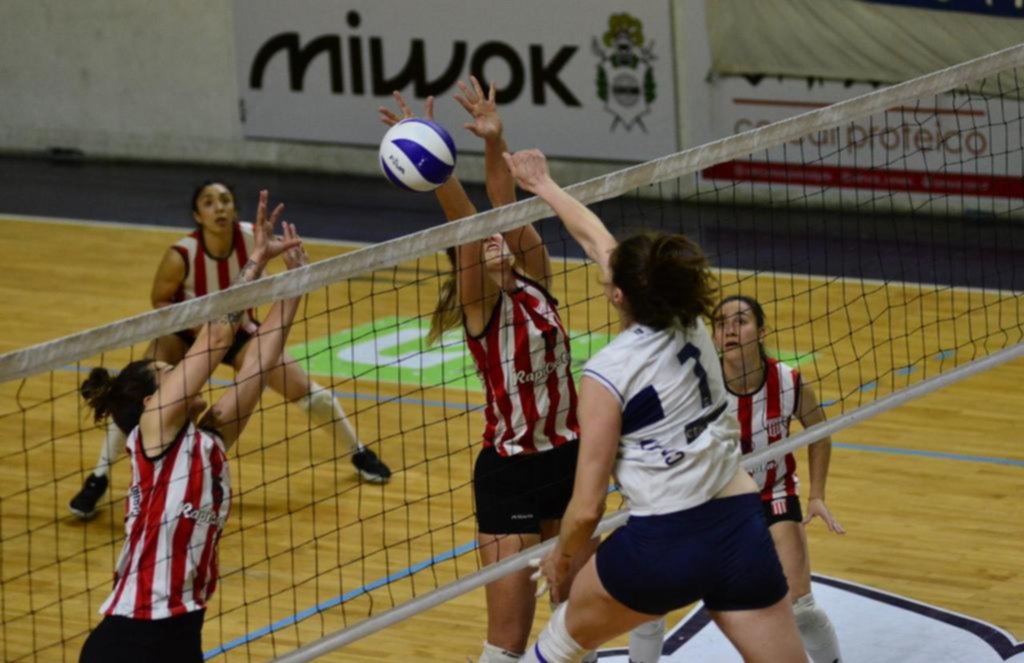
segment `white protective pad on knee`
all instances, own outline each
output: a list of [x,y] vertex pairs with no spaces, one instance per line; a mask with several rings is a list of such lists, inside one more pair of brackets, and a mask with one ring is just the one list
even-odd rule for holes
[[658,663],[662,652],[665,630],[665,618],[664,617],[639,625],[631,631],[629,642],[629,660],[634,663]]
[[841,663],[841,658],[837,636],[834,628],[826,613],[816,603],[812,594],[808,593],[795,601],[793,605],[794,613],[802,642],[809,656],[814,663]]
[[[599,657],[597,650],[592,650],[586,652],[580,661],[580,663],[596,663]],[[553,615],[560,605],[564,605],[564,600],[562,603],[550,602],[549,606],[551,614]]]
[[93,474],[97,476],[105,476],[109,471],[111,465],[120,458],[121,454],[125,451],[126,436],[111,418],[108,423],[105,437]]
[[587,651],[574,640],[568,632],[566,624],[566,614],[567,604],[563,603],[556,609],[537,642],[529,647],[526,652],[520,660],[525,663],[579,663]]
[[332,392],[311,381],[310,386],[310,393],[296,402],[306,411],[313,422],[319,426],[332,426],[330,430],[334,437],[336,447],[341,442],[346,450],[357,451],[362,448],[358,442],[354,431],[340,405],[334,397]]
[[478,663],[515,663],[520,660],[521,655],[495,646],[485,641],[483,647],[483,649],[478,659]]

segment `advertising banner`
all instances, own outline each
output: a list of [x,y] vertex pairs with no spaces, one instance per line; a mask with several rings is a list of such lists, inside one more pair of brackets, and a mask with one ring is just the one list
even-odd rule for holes
[[553,156],[635,161],[662,156],[678,149],[670,13],[668,0],[635,3],[589,0],[582,12],[580,3],[554,3],[542,0],[520,0],[514,3],[480,2],[476,0],[306,0],[297,4],[274,0],[234,0],[237,71],[244,135],[250,137],[376,146],[384,132],[375,108],[391,102],[391,91],[400,90],[419,113],[427,96],[436,96],[436,119],[450,131],[459,149],[482,151],[481,141],[461,128],[468,116],[451,97],[458,81],[472,74],[495,85],[511,148],[539,147]]
[[[915,205],[931,197],[948,196],[965,207],[991,211],[1020,205],[1009,201],[1024,199],[1020,142],[1020,118],[1024,116],[1024,107],[1018,100],[987,100],[979,94],[959,93],[932,97],[797,139],[761,154],[708,168],[703,174],[706,179],[752,183],[765,186],[785,185],[811,191],[819,187],[848,192],[850,200],[865,200],[863,191],[896,191],[893,202]],[[765,77],[758,80],[730,76],[709,84],[714,138],[736,134],[874,90],[871,85]]]

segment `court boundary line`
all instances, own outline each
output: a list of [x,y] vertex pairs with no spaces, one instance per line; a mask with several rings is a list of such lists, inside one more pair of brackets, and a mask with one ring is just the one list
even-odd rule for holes
[[[812,572],[812,580],[823,585],[948,625],[974,635],[980,642],[987,645],[1004,660],[1024,650],[1024,641],[1018,640],[1015,635],[999,626],[976,617],[928,603],[865,584]],[[698,602],[669,632],[663,642],[663,654],[676,654],[685,644],[711,623],[710,615],[702,603]],[[600,651],[600,658],[628,654],[628,649],[616,648]]]

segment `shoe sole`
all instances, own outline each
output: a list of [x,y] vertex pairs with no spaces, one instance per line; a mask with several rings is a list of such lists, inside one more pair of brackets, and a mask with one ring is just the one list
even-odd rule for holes
[[390,477],[385,478],[380,475],[374,474],[369,473],[363,470],[358,470],[358,473],[363,480],[370,483],[379,484],[384,484],[389,482]]
[[69,507],[70,512],[77,518],[82,521],[86,521],[90,520],[98,513],[98,509],[94,509],[93,511],[89,512],[85,512],[80,510],[73,507]]

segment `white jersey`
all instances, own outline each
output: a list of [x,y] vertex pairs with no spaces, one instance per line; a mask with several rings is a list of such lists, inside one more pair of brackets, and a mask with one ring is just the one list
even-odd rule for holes
[[703,322],[699,321],[685,329],[673,328],[657,331],[636,323],[620,334],[586,364],[583,374],[605,386],[622,404],[622,429],[615,472],[616,480],[629,502],[630,513],[638,516],[661,515],[695,507],[713,498],[735,474],[740,460],[738,423],[728,411],[726,392],[717,353]]
[[145,456],[138,426],[128,436],[126,446],[132,466],[132,481],[126,501],[125,539],[116,568],[113,590],[100,609],[101,613],[145,620],[161,619],[203,609],[215,588],[218,576],[217,561],[218,542],[230,506],[230,480],[223,443],[217,435],[197,428],[190,421],[176,439],[157,459]]

